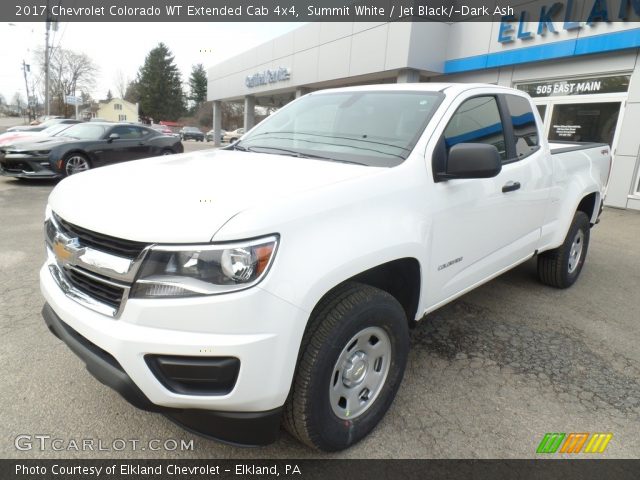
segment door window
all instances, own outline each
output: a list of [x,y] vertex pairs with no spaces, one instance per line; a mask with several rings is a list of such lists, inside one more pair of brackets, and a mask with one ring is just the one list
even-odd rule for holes
[[119,126],[114,128],[110,133],[119,135],[121,139],[138,139],[142,137],[142,130],[134,126]]
[[483,143],[493,145],[498,149],[501,159],[506,161],[506,147],[503,127],[496,98],[492,96],[481,96],[466,100],[458,109],[451,119],[444,132],[445,144],[447,151],[453,146],[460,143]]

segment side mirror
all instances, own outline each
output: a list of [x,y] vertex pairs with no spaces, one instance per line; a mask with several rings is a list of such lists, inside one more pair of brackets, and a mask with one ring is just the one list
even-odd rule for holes
[[438,174],[441,180],[455,179],[482,178],[489,178],[497,176],[501,172],[502,164],[498,149],[493,145],[481,143],[460,143],[450,148],[446,164],[446,170],[444,174]]
[[109,134],[108,141],[111,142],[120,138],[120,135],[116,133]]

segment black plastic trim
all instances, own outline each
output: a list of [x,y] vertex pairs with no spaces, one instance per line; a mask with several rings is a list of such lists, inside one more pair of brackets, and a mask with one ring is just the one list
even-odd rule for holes
[[277,440],[283,407],[261,412],[237,412],[215,411],[200,409],[178,409],[154,405],[136,385],[113,356],[88,340],[62,321],[49,304],[45,304],[42,310],[42,315],[47,326],[52,333],[66,344],[81,359],[85,362],[88,371],[99,381],[117,391],[121,396],[135,407],[145,410],[164,414],[171,420],[189,431],[207,438],[242,446],[257,446],[266,445]]
[[236,383],[240,367],[240,360],[235,357],[206,357],[162,355],[149,354],[144,356],[146,364],[162,385],[171,392],[186,395],[226,395],[232,391]]

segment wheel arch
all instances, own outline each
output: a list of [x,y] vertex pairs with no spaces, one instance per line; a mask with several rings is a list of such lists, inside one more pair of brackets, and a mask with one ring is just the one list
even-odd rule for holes
[[421,288],[421,271],[420,262],[414,257],[405,257],[380,264],[347,278],[324,293],[316,303],[316,306],[322,303],[325,298],[346,282],[355,282],[371,286],[387,292],[397,300],[403,308],[410,324],[413,324],[417,314],[420,300]]
[[88,152],[80,148],[76,147],[61,153],[56,161],[56,167],[63,171],[64,167],[61,162],[67,161],[66,160],[69,156],[75,154],[79,154],[85,157],[89,162],[91,167],[93,168],[96,162],[92,155]]
[[597,217],[599,213],[599,198],[600,196],[598,192],[592,192],[585,195],[580,201],[575,211],[581,211],[585,213],[589,219],[591,225],[595,224]]

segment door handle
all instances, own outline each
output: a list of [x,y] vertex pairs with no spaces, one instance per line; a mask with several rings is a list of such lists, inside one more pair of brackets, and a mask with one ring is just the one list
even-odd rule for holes
[[143,146],[146,144],[144,142],[140,142],[139,141],[138,146]]
[[505,193],[517,190],[521,188],[521,184],[519,182],[509,181],[502,187],[502,192]]

